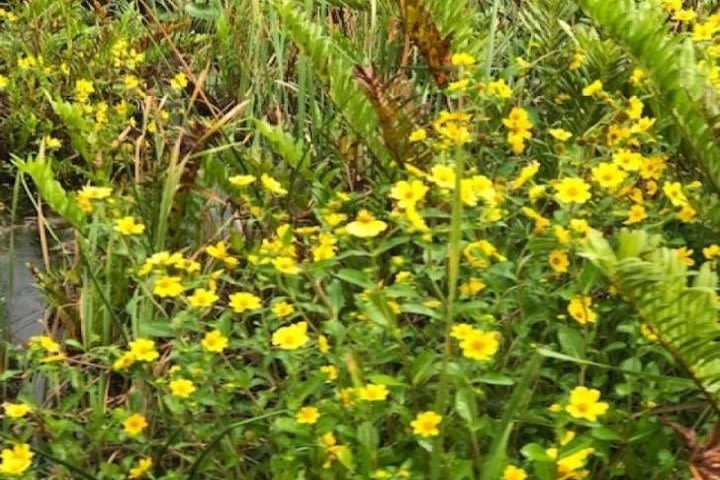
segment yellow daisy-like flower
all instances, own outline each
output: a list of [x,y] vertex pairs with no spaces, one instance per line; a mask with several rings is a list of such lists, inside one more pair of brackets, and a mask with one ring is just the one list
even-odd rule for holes
[[230,295],[230,301],[229,305],[235,313],[242,313],[246,311],[253,311],[261,308],[262,306],[260,297],[248,292],[237,292]]
[[135,218],[131,216],[126,216],[122,218],[115,221],[114,230],[119,233],[126,236],[137,235],[143,233],[145,230],[145,226],[141,223],[136,223]]
[[555,186],[556,192],[555,198],[559,202],[565,204],[573,203],[582,204],[586,202],[591,198],[590,187],[583,179],[579,178],[568,177],[560,180]]
[[452,167],[445,165],[434,165],[432,168],[428,177],[429,180],[442,188],[451,189],[455,188],[455,173]]
[[470,66],[475,64],[475,60],[474,57],[466,53],[460,52],[462,53],[456,53],[451,56],[451,63],[455,66]]
[[601,94],[604,90],[603,91],[604,86],[602,81],[596,80],[582,89],[582,95],[588,97],[595,96]]
[[588,296],[575,296],[570,301],[567,308],[567,312],[580,324],[583,325],[596,322],[596,313],[591,308],[592,302],[592,298]]
[[337,379],[338,377],[338,368],[333,365],[328,365],[320,367],[320,372],[324,374],[327,378],[326,382],[329,383]]
[[295,350],[306,345],[309,340],[307,333],[308,326],[306,322],[302,321],[291,325],[280,328],[273,333],[271,340],[272,344],[284,350]]
[[439,426],[442,420],[442,416],[432,411],[426,411],[418,414],[410,424],[413,429],[413,433],[424,438],[433,437],[439,435]]
[[627,173],[623,170],[613,163],[606,162],[598,165],[592,168],[593,179],[603,188],[610,191],[615,191],[624,181],[627,177]]
[[280,196],[287,195],[288,191],[282,187],[281,183],[267,174],[261,174],[261,182],[264,187],[269,191],[275,195]]
[[236,175],[228,178],[229,183],[237,187],[243,187],[248,185],[252,183],[256,180],[256,177],[252,175]]
[[0,452],[0,474],[11,476],[21,475],[30,468],[34,454],[30,449],[29,445],[25,443],[17,443],[12,448],[4,449]]
[[219,330],[216,329],[209,332],[207,332],[201,342],[202,347],[209,352],[218,353],[222,352],[227,346],[229,341]]
[[188,304],[193,308],[207,308],[212,306],[219,298],[217,294],[213,291],[202,288],[197,288],[193,293],[188,299]]
[[181,277],[175,276],[165,276],[156,280],[153,287],[153,293],[162,298],[171,298],[179,296],[184,290]]
[[297,263],[293,258],[286,256],[280,256],[270,260],[275,269],[284,274],[291,275],[295,275],[301,272],[301,270]]
[[357,391],[361,400],[368,401],[382,401],[386,399],[389,393],[389,391],[385,385],[381,384],[369,384],[361,388]]
[[60,346],[55,340],[48,336],[33,336],[27,341],[31,349],[40,348],[44,350],[48,353],[58,353],[60,350]]
[[524,469],[516,467],[512,465],[508,465],[504,470],[502,480],[527,480],[527,473]]
[[317,422],[320,417],[320,411],[315,407],[302,407],[297,413],[295,418],[298,423],[303,424],[313,424]]
[[9,402],[4,402],[2,405],[4,409],[6,416],[13,419],[21,418],[23,417],[32,411],[32,408],[28,405],[24,403],[19,403],[17,404]]
[[272,306],[272,313],[281,318],[292,314],[295,310],[292,304],[283,301],[276,303]]
[[193,382],[187,379],[181,378],[173,380],[169,383],[170,392],[171,390],[172,395],[182,398],[188,398],[192,393],[196,391],[196,388]]
[[180,91],[188,85],[188,81],[187,76],[182,72],[177,73],[170,81],[170,85],[172,89],[176,91]]
[[134,437],[140,434],[147,428],[148,424],[146,417],[140,414],[135,413],[131,415],[124,420],[123,425],[124,430],[129,436]]
[[563,250],[554,250],[549,254],[548,262],[550,266],[555,272],[559,273],[563,273],[567,272],[569,264],[570,263],[568,258],[567,251]]
[[647,213],[645,207],[641,205],[636,204],[631,206],[628,210],[628,218],[622,223],[626,225],[630,225],[638,223],[647,218]]
[[153,340],[142,338],[129,342],[129,353],[133,356],[134,360],[139,361],[151,362],[160,357],[155,347],[155,343]]
[[272,336],[272,344],[284,350],[296,350],[308,343],[309,338],[307,334],[308,322],[299,322],[288,326],[277,329]]
[[599,401],[600,397],[600,391],[593,389],[589,389],[583,386],[578,386],[573,389],[570,396],[569,403],[564,409],[573,417],[576,418],[585,419],[592,422],[596,421],[598,416],[604,415],[607,411],[609,407],[608,403]]
[[427,137],[427,133],[425,129],[421,128],[420,128],[413,131],[408,138],[409,143],[415,143],[423,141],[428,138]]
[[139,460],[137,465],[129,470],[129,479],[136,479],[140,478],[152,468],[153,464],[153,459],[146,457]]
[[405,209],[414,207],[417,203],[423,199],[429,188],[420,180],[412,180],[410,181],[398,181],[393,187],[390,193],[390,197],[398,201],[397,204],[400,209]]
[[548,129],[548,133],[554,138],[559,141],[564,142],[572,137],[572,133],[561,128]]
[[487,332],[480,330],[474,329],[461,340],[460,345],[464,356],[468,358],[480,361],[486,361],[493,357],[499,347],[499,341],[500,335],[496,332]]
[[385,222],[378,220],[369,212],[363,209],[358,214],[355,221],[348,223],[345,228],[349,234],[360,238],[369,238],[377,236],[387,228],[387,224]]

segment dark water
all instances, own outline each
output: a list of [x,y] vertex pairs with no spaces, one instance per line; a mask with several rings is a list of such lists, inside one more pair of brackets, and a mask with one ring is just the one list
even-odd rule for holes
[[[5,339],[10,338],[13,342],[24,343],[30,336],[39,334],[43,331],[41,323],[44,307],[43,299],[34,284],[34,279],[29,270],[28,263],[41,269],[42,263],[37,229],[33,223],[25,221],[28,207],[18,208],[19,217],[23,223],[19,225],[11,225],[11,216],[8,209],[0,209],[0,332]],[[0,189],[0,204],[6,207],[11,204],[9,192],[5,189]]]
[[[39,247],[37,231],[33,227],[19,226],[3,229],[0,233],[0,295],[3,299],[2,305],[3,313],[0,317],[6,320],[6,329],[14,341],[24,343],[30,336],[39,334],[42,330],[41,323],[44,307],[42,299],[34,284],[34,280],[27,265],[31,264],[39,268],[43,265]],[[12,250],[10,244],[12,235],[14,236]]]

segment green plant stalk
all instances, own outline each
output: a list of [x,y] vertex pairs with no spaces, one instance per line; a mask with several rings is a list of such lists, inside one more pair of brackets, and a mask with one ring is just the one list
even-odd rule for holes
[[491,19],[488,48],[485,66],[485,79],[490,79],[492,71],[492,66],[494,62],[495,52],[495,39],[497,28],[499,6],[500,0],[494,0],[494,1],[491,13]]
[[[442,368],[440,382],[436,395],[435,406],[435,411],[443,415],[447,409],[449,377],[448,368],[452,354],[451,334],[454,317],[454,305],[457,294],[461,249],[462,223],[463,206],[461,195],[461,181],[464,169],[464,153],[459,153],[455,161],[455,183],[453,195],[451,214],[450,233],[447,262],[448,275],[447,294],[444,311],[445,333]],[[435,480],[441,477],[443,449],[443,430],[441,430],[432,453],[431,464],[431,478]]]

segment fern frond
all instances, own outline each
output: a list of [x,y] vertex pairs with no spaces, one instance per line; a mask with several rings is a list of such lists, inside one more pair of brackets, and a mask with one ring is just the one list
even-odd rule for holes
[[632,0],[578,0],[585,12],[619,44],[625,47],[628,51],[653,80],[666,110],[672,116],[685,143],[688,147],[688,155],[705,173],[716,189],[720,191],[720,148],[717,144],[713,127],[716,122],[713,105],[715,101],[714,89],[696,63],[692,44],[670,36],[664,30],[665,23],[662,11],[652,2],[636,2]]
[[308,58],[318,79],[326,90],[331,100],[337,105],[345,120],[373,154],[377,158],[386,166],[391,162],[391,155],[379,139],[379,123],[378,118],[370,102],[354,80],[354,62],[347,57],[331,38],[325,35],[321,27],[313,23],[306,14],[294,8],[292,4],[284,0],[274,0],[273,5],[285,26],[285,30],[293,41]]
[[687,373],[706,397],[716,411],[720,413],[720,330],[716,296],[717,276],[706,262],[697,272],[690,272],[673,251],[666,248],[659,248],[644,231],[624,231],[619,234],[618,249],[614,251],[598,231],[591,234],[584,248],[583,255],[598,266],[635,310],[641,321],[651,328],[661,344]]

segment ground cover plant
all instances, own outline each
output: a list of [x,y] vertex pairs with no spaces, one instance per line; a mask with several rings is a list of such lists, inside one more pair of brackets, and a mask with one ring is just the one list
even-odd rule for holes
[[25,198],[34,207],[45,266],[33,272],[48,306],[43,333],[20,343],[10,335],[0,346],[0,478],[173,479],[719,479],[720,355],[716,267],[720,254],[720,151],[716,142],[720,77],[720,19],[715,3],[674,0],[386,0],[295,1],[291,0],[117,1],[30,0],[0,4],[0,153],[12,194],[4,202],[11,214]]

